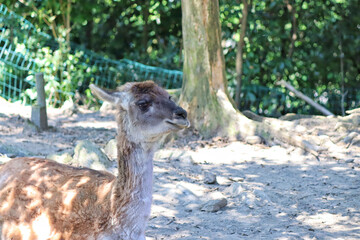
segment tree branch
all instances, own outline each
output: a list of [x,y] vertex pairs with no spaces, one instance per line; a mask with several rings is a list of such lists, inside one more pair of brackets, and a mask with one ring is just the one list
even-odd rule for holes
[[327,116],[334,116],[334,114],[332,113],[324,107],[319,104],[315,102],[307,96],[302,93],[294,88],[292,85],[287,82],[283,80],[282,80],[277,83],[279,85],[281,85],[287,88],[295,94],[295,95],[303,100]]
[[246,31],[247,24],[248,6],[248,0],[243,0],[243,6],[241,23],[240,30],[240,37],[239,41],[237,45],[236,62],[236,79],[237,83],[236,90],[235,101],[238,109],[240,105],[240,99],[242,83],[243,62],[243,53],[244,39]]

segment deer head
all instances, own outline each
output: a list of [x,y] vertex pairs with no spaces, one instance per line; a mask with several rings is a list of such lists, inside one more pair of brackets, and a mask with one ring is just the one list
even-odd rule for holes
[[191,125],[190,124],[187,118],[187,112],[182,108],[176,105],[171,99],[170,95],[163,89],[151,81],[144,81],[146,82],[131,83],[127,83],[120,87],[115,91],[108,91],[91,84],[90,87],[94,94],[103,100],[111,103],[117,107],[120,120],[118,119],[119,125],[118,127],[123,129],[129,137],[129,140],[136,143],[139,142],[152,142],[157,141],[165,134],[187,128]]

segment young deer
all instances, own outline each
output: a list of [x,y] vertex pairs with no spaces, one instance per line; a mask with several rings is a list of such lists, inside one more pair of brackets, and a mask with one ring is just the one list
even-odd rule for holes
[[94,94],[103,100],[108,101],[117,106],[117,116],[118,134],[117,138],[118,150],[118,177],[107,172],[97,171],[86,168],[77,168],[40,158],[17,158],[2,166],[0,172],[0,227],[1,239],[49,239],[53,240],[102,239],[145,239],[145,227],[150,214],[152,198],[153,154],[157,147],[159,140],[166,134],[189,127],[186,111],[175,104],[170,98],[168,93],[151,81],[137,83],[127,83],[114,92],[109,92],[92,85],[90,87]]

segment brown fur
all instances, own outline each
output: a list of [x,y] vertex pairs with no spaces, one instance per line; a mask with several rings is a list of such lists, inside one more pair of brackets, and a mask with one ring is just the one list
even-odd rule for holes
[[[41,226],[43,232],[47,230],[45,224],[47,220],[51,226],[48,230],[54,233],[52,239],[84,239],[89,234],[89,230],[99,232],[107,228],[107,224],[110,210],[110,205],[105,203],[110,202],[111,189],[116,178],[112,175],[106,172],[100,172],[85,168],[76,168],[54,162],[54,161],[36,158],[19,158],[11,161],[0,170],[0,176],[9,176],[0,188],[0,222],[6,222],[9,224],[4,226],[3,233],[7,239],[23,239],[28,236],[32,239],[39,239],[41,236],[36,235],[36,228]],[[100,188],[94,190],[94,186]]]
[[143,96],[144,94],[148,94],[154,96],[159,96],[163,97],[165,96],[169,96],[167,92],[163,89],[158,86],[152,81],[144,81],[146,82],[142,82],[132,85],[130,89],[131,93],[136,97],[134,98],[139,98],[139,96]]
[[[181,119],[174,120],[177,111],[181,108],[171,101],[167,92],[150,81],[140,83],[128,83],[122,86],[118,94],[125,94],[125,99],[130,99],[129,106],[118,105],[117,121],[118,127],[118,178],[107,172],[96,171],[86,168],[77,168],[45,159],[35,158],[21,158],[15,159],[0,167],[0,227],[1,239],[19,240],[24,239],[33,240],[37,239],[68,240],[99,239],[110,237],[114,239],[144,239],[146,222],[150,214],[152,178],[152,157],[156,144],[162,135],[189,126],[185,114]],[[153,105],[151,113],[146,113],[135,104],[141,98],[150,96]],[[115,93],[105,92],[94,87],[94,91],[109,101],[118,102],[113,99],[121,99]],[[172,124],[166,123],[173,120]]]

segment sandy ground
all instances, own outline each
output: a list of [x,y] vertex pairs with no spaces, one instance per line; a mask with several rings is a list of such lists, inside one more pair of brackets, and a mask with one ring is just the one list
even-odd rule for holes
[[[292,146],[280,145],[267,146],[262,144],[250,145],[240,141],[228,142],[223,139],[216,138],[208,141],[192,140],[185,144],[181,139],[165,146],[156,153],[154,164],[154,199],[151,218],[147,230],[147,239],[313,239],[360,239],[360,153],[355,147],[345,152],[344,160],[322,155],[318,158]],[[103,147],[116,133],[114,116],[103,113],[84,110],[72,115],[70,109],[48,109],[51,130],[39,133],[33,130],[26,120],[30,115],[30,108],[2,102],[0,106],[0,160],[17,156],[46,156],[53,153],[72,150],[78,140],[87,139]],[[204,204],[215,198],[225,198],[227,202],[226,206],[215,212],[201,211]],[[210,184],[206,183],[206,178],[216,176],[216,183]],[[360,132],[358,128],[351,131]]]

